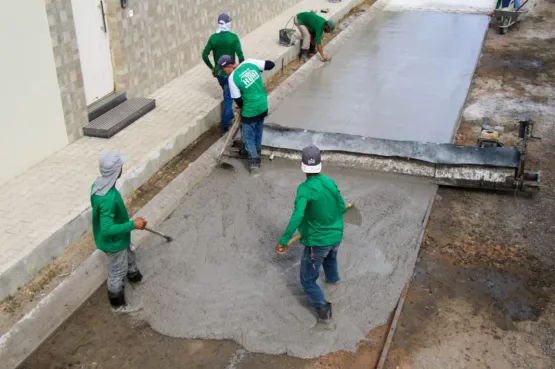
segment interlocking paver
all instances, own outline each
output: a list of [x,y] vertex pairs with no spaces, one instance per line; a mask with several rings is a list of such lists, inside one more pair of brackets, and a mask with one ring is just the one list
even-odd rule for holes
[[[44,265],[23,265],[18,272],[11,268],[18,265],[41,244],[49,240],[52,234],[89,209],[89,189],[98,172],[97,161],[102,151],[112,149],[118,150],[128,158],[121,183],[132,183],[132,187],[126,186],[127,192],[134,190],[155,173],[146,173],[142,170],[163,148],[172,147],[178,142],[182,145],[189,145],[206,130],[207,115],[220,107],[221,89],[203,63],[191,68],[184,74],[168,83],[149,97],[156,98],[157,108],[109,140],[83,137],[2,186],[0,193],[0,284],[0,299],[18,287],[14,283],[22,284],[32,276],[32,272],[40,269]],[[279,46],[277,42],[278,32],[296,12],[322,8],[322,0],[305,0],[280,15],[242,38],[243,48],[247,57],[275,60],[280,65],[283,57],[291,58],[292,50]],[[331,12],[326,16],[334,16],[338,11],[342,14],[361,0],[348,0],[337,4],[325,2]],[[21,274],[8,276],[4,274],[9,268]],[[189,133],[186,141],[178,136]],[[156,163],[158,169],[165,163]]]

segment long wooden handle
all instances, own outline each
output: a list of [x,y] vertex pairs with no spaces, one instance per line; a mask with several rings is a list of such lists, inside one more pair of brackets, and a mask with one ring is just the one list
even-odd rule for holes
[[286,246],[288,247],[295,243],[299,241],[302,237],[300,234],[295,235],[297,236],[292,237],[289,241]]
[[163,238],[164,238],[169,241],[171,240],[171,237],[168,236],[162,233],[147,227],[146,227],[143,229],[149,232],[157,235]]
[[222,148],[218,156],[217,157],[218,162],[229,145],[231,141],[234,137],[236,132],[238,129],[241,119],[241,112],[240,110],[236,112],[234,121],[228,132],[228,135]]

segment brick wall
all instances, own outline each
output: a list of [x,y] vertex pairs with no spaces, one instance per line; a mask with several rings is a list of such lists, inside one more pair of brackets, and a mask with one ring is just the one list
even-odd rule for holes
[[[120,0],[105,0],[108,26],[110,36],[116,91],[127,91],[128,96],[147,96],[171,80],[184,73],[191,67],[201,62],[201,54],[208,38],[217,28],[217,16],[224,11],[233,17],[232,30],[241,36],[247,34],[301,0],[129,0],[128,8],[121,9]],[[45,0],[56,67],[68,138],[70,143],[82,136],[82,127],[88,123],[85,96],[72,8],[70,0]],[[129,17],[129,10],[133,10],[133,16]]]
[[[117,89],[127,91],[130,96],[146,96],[176,77],[184,73],[188,68],[202,61],[201,54],[208,38],[217,28],[217,18],[220,13],[229,13],[233,19],[232,31],[240,35],[246,34],[300,1],[294,0],[129,0],[127,9],[121,9],[120,0],[107,0],[108,25],[110,33],[116,85]],[[129,10],[133,10],[133,16],[129,17]]]
[[46,9],[57,74],[64,114],[67,134],[69,143],[73,142],[82,136],[82,127],[88,123],[84,90],[75,29],[71,4],[71,0],[45,0]]

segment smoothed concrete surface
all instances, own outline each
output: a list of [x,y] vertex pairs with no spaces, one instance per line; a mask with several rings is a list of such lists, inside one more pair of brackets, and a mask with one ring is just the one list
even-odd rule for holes
[[329,64],[317,70],[267,118],[267,122],[290,127],[395,140],[443,143],[451,141],[479,56],[489,18],[483,15],[445,14],[429,12],[398,12],[382,11],[376,13],[372,20],[360,26],[335,54]]
[[145,278],[139,286],[128,289],[130,302],[143,304],[143,310],[138,317],[149,322],[154,329],[165,335],[188,338],[233,339],[249,351],[309,358],[340,350],[354,351],[358,343],[365,338],[369,330],[385,323],[413,269],[428,211],[437,186],[417,182],[411,183],[380,177],[364,172],[326,167],[325,172],[336,180],[345,198],[354,202],[362,214],[363,222],[361,226],[347,224],[339,255],[342,283],[335,287],[324,287],[328,298],[334,305],[334,316],[337,326],[334,331],[321,330],[299,282],[300,245],[293,246],[286,256],[275,255],[274,248],[289,219],[297,186],[305,179],[297,162],[277,160],[265,163],[260,177],[249,176],[239,162],[235,162],[237,171],[218,169],[205,181],[188,194],[174,212],[160,227],[161,231],[172,236],[175,240],[169,244],[159,238],[149,237],[139,255],[139,265]]

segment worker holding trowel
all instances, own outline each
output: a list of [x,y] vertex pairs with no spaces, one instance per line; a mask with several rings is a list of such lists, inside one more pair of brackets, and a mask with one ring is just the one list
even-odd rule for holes
[[326,62],[330,60],[330,59],[324,52],[322,44],[322,39],[323,33],[331,33],[335,28],[335,22],[331,20],[328,20],[312,12],[300,12],[294,18],[294,23],[300,31],[302,39],[301,48],[301,59],[304,63],[309,59],[309,54],[316,54],[316,49],[320,54],[322,60]]
[[274,69],[275,64],[271,60],[265,60],[249,59],[237,65],[234,59],[231,55],[222,55],[218,61],[218,65],[225,73],[229,75],[229,85],[231,96],[241,110],[241,128],[244,147],[248,155],[249,163],[249,168],[251,173],[255,173],[260,169],[261,163],[260,155],[261,151],[264,120],[268,113],[268,101],[261,73],[262,71]]
[[303,148],[301,167],[306,176],[306,180],[298,186],[294,209],[288,225],[276,248],[276,252],[283,255],[287,250],[289,241],[297,229],[302,236],[300,242],[305,246],[301,260],[300,273],[301,284],[310,301],[315,308],[319,319],[324,322],[328,322],[332,317],[332,306],[326,299],[324,293],[317,283],[320,273],[320,269],[322,265],[327,283],[334,284],[340,280],[338,267],[337,254],[343,235],[344,228],[343,215],[348,209],[335,181],[321,173],[322,166],[320,149],[313,145]]
[[147,222],[142,218],[130,219],[120,192],[115,187],[116,182],[121,176],[123,169],[123,159],[119,153],[110,151],[102,154],[99,161],[101,176],[96,179],[92,187],[90,199],[92,208],[92,225],[94,238],[97,248],[108,255],[108,273],[107,280],[108,296],[113,312],[128,313],[138,311],[139,307],[132,307],[126,304],[124,292],[124,279],[126,275],[130,283],[137,283],[142,280],[142,276],[136,264],[135,252],[131,242],[131,231],[135,229],[145,229]]
[[[230,94],[228,82],[228,75],[221,71],[217,64],[218,59],[223,55],[237,55],[239,62],[244,62],[244,57],[239,37],[231,31],[231,17],[227,14],[221,14],[218,18],[218,27],[217,32],[211,35],[203,51],[202,56],[204,62],[211,70],[214,77],[216,77],[223,91],[223,100],[224,104],[221,119],[221,128],[220,133],[222,137],[228,131],[233,119],[233,100]],[[215,65],[213,65],[209,57],[212,52]]]

